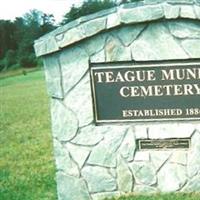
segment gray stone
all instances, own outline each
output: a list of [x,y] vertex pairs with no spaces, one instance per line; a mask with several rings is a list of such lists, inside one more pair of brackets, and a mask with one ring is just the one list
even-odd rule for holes
[[107,27],[105,28],[109,29],[117,26],[120,25],[120,19],[118,13],[114,13],[110,15],[107,17]]
[[150,153],[147,151],[137,151],[135,154],[134,161],[149,161],[150,159]]
[[170,157],[172,153],[169,151],[152,151],[150,154],[151,161],[156,171],[158,171]]
[[157,180],[156,176],[156,172],[152,164],[149,163],[148,165],[148,163],[144,165],[135,172],[134,175],[136,182],[137,183],[139,184],[152,185],[156,184]]
[[196,19],[196,16],[192,6],[188,5],[182,5],[181,7],[180,16],[184,18],[195,19]]
[[97,144],[101,141],[102,141],[103,137],[105,137],[101,134],[100,130],[101,131],[99,127],[97,127],[94,125],[91,125],[84,127],[80,129],[78,134],[77,135],[72,141],[72,143],[79,144],[77,145],[89,146],[93,146]]
[[117,176],[118,190],[121,192],[127,193],[132,191],[133,185],[133,176],[130,170],[129,169],[128,165],[126,163],[122,158],[118,157],[117,172]]
[[133,127],[134,129],[136,139],[147,139],[148,137],[147,133],[147,129],[148,127],[144,125],[140,124],[142,125],[136,125]]
[[172,163],[175,163],[185,165],[187,164],[187,156],[188,152],[186,151],[176,151],[175,153],[174,151],[170,159],[171,164]]
[[89,155],[90,151],[88,148],[83,147],[75,145],[68,143],[67,144],[67,148],[70,153],[70,154],[75,162],[78,164],[79,168],[82,168],[86,161]]
[[54,153],[56,164],[56,169],[59,171],[61,171],[68,175],[78,177],[80,176],[80,173],[78,167],[75,162],[71,159],[70,155],[66,148],[58,141],[54,139]]
[[190,22],[185,23],[187,22],[174,21],[176,22],[169,22],[168,24],[170,31],[175,37],[183,39],[188,38],[200,38],[200,23]]
[[164,13],[162,7],[159,5],[152,5],[150,6],[143,6],[137,7],[130,9],[124,9],[120,10],[119,14],[120,14],[122,24],[123,23],[127,23],[125,24],[132,23],[136,23],[141,22],[154,20],[163,18],[164,17]]
[[104,49],[99,52],[90,57],[90,61],[96,63],[101,62],[105,62],[106,60],[105,53]]
[[116,30],[116,34],[120,39],[125,46],[129,46],[138,36],[144,28],[146,26],[142,24],[140,25],[130,26],[121,28],[121,29]]
[[110,128],[110,129],[106,134],[104,137],[105,137],[103,141],[95,147],[93,149],[88,160],[88,162],[89,164],[102,166],[109,167],[116,167],[116,153],[122,142],[125,136],[127,129],[126,127],[121,126],[114,126]]
[[107,169],[102,167],[91,166],[87,166],[82,169],[82,173],[81,173],[83,177],[87,182],[89,190],[91,193],[102,192],[107,192],[116,190],[117,186],[115,179],[109,174]]
[[[72,47],[69,49],[63,50],[60,55],[60,63],[62,67],[63,86],[64,92],[66,95],[72,88],[72,87],[78,83],[86,72],[87,72],[89,66],[88,65],[88,61],[89,59],[87,53],[82,48],[78,47]],[[74,71],[75,69],[76,73],[74,73]]]
[[53,97],[60,98],[62,99],[64,97],[62,85],[61,74],[61,70],[59,64],[59,62],[57,56],[54,56],[50,55],[52,56],[47,56],[44,58],[44,62],[45,74],[47,86],[48,92],[49,95]]
[[87,190],[87,187],[85,183],[82,179],[80,179],[70,176],[65,175],[64,173],[58,172],[57,175],[57,183],[58,199],[61,200],[75,200],[79,199],[84,200],[91,200],[89,193]]
[[54,36],[57,43],[59,44],[60,41],[61,43],[64,38],[65,33],[70,30],[78,26],[79,25],[79,21],[77,20],[73,20],[75,21],[72,21],[64,25],[59,27],[53,31],[49,33],[49,37]]
[[93,200],[102,200],[106,198],[118,198],[120,196],[120,192],[116,191],[117,192],[107,192],[99,193],[91,195]]
[[141,162],[135,161],[134,161],[128,165],[130,166],[130,167],[133,174],[133,175],[138,171],[144,166],[147,165],[145,164],[150,162],[140,161]]
[[[89,74],[88,72],[84,77],[79,83],[79,84],[74,87],[68,94],[65,99],[65,104],[73,110],[77,117],[79,121],[79,127],[81,127],[85,126],[89,124],[93,121],[92,99]],[[77,74],[77,69],[76,72],[73,74]],[[67,80],[66,83],[67,85]]]
[[164,11],[164,12],[166,19],[175,19],[179,17],[180,11],[180,6],[171,5],[167,4],[165,4],[163,5]]
[[77,132],[78,128],[78,121],[75,115],[71,110],[67,108],[58,100],[53,100],[52,98],[52,107],[51,111],[52,121],[52,128],[53,136],[59,140],[60,141],[68,141],[72,140],[75,136]]
[[68,175],[76,177],[80,177],[80,173],[78,167],[74,161],[72,159],[69,153],[66,148],[65,150],[63,147],[63,153],[56,156],[56,168],[58,171],[62,171],[63,172],[67,175]]
[[85,23],[84,23],[79,27],[81,31],[84,35],[84,37],[89,37],[93,35],[98,33],[103,30],[106,29],[106,17],[102,17],[104,18],[98,18],[91,21],[89,21]]
[[98,35],[91,38],[87,40],[84,44],[84,46],[88,54],[89,55],[91,56],[102,50],[104,48],[107,35],[108,34],[100,34],[102,35]]
[[[75,27],[77,28],[73,28],[69,30],[64,33],[61,34],[63,35],[62,38],[64,39],[60,40],[57,40],[57,43],[60,48],[62,48],[66,46],[70,46],[69,45],[81,40],[81,39],[85,38],[85,36],[83,32],[81,31],[79,27]],[[60,35],[57,35],[57,39],[59,36]]]
[[198,6],[194,5],[194,9],[196,14],[196,18],[199,19],[200,19],[200,6]]
[[47,50],[46,42],[43,40],[36,40],[34,44],[35,53],[37,57],[41,56],[46,54]]
[[185,192],[199,192],[200,190],[200,172],[199,174],[191,179],[189,179],[189,180],[185,186],[182,191]]
[[132,129],[130,128],[127,133],[125,137],[123,142],[120,147],[119,150],[120,153],[123,158],[127,159],[128,162],[133,161],[136,148],[135,135]]
[[110,174],[115,178],[117,178],[117,175],[116,168],[110,168],[108,169]]
[[184,59],[188,58],[187,54],[184,51],[177,43],[174,39],[170,34],[166,27],[162,24],[158,23],[154,23],[154,24],[149,25],[148,29],[145,29],[145,31],[132,45],[132,56],[134,60],[142,61],[143,60],[157,60],[176,59]]
[[167,124],[160,125],[162,124],[156,125],[151,125],[149,128],[149,138],[154,139],[174,138],[189,138],[192,134],[194,132],[195,126],[191,124],[188,124],[179,123],[175,124]]
[[175,164],[165,164],[158,173],[157,175],[158,179],[158,190],[159,188],[161,192],[174,192],[179,190],[183,187],[187,180],[187,178],[186,167],[181,165]]
[[200,141],[199,143],[200,139],[200,133],[197,131],[196,131],[193,136],[191,142],[191,150],[188,154],[188,163],[187,168],[188,176],[191,177],[195,176],[200,170]]
[[131,60],[131,52],[129,48],[125,48],[118,39],[112,36],[110,36],[106,42],[105,48],[106,56],[106,60],[107,62],[112,61],[124,61],[122,60],[126,61]]
[[143,195],[146,194],[151,194],[158,193],[158,192],[157,188],[146,185],[136,185],[134,188],[134,193],[137,194],[138,193]]
[[59,50],[59,47],[54,37],[48,37],[50,38],[46,39],[46,50],[45,54],[49,54]]
[[199,58],[200,56],[200,47],[199,42],[200,44],[200,39],[186,39],[188,40],[184,40],[182,43],[182,45],[185,50],[189,55],[191,58]]
[[54,156],[57,157],[57,156],[60,157],[65,155],[64,147],[62,146],[61,141],[60,143],[57,139],[53,139],[54,152]]

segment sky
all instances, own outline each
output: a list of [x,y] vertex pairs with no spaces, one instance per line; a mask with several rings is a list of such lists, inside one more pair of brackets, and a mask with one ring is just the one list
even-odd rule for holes
[[47,14],[53,14],[55,18],[57,23],[61,21],[62,20],[62,16],[67,13],[73,4],[77,5],[81,5],[81,3],[85,0],[0,0],[0,19],[8,20],[13,20],[17,17],[21,17],[22,16],[29,11],[33,9],[36,9],[41,11]]

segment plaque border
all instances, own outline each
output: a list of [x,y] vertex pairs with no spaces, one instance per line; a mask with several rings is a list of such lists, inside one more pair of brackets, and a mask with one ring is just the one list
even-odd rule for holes
[[[90,81],[92,98],[93,106],[93,112],[94,120],[95,124],[112,123],[131,123],[136,122],[134,123],[151,122],[166,122],[185,121],[185,122],[192,121],[194,122],[200,120],[200,117],[194,118],[166,118],[160,119],[162,118],[146,119],[120,119],[102,120],[98,119],[97,111],[96,96],[96,92],[94,84],[93,70],[98,69],[113,69],[129,67],[141,68],[141,67],[145,68],[146,67],[167,67],[172,65],[181,66],[200,65],[200,59],[182,59],[178,60],[169,60],[149,61],[133,61],[103,62],[90,62],[89,60],[89,65]],[[125,65],[123,66],[118,66],[120,65]],[[110,65],[109,67],[107,66]]]
[[[170,151],[174,150],[176,151],[187,150],[191,149],[192,145],[191,142],[191,138],[187,138],[189,137],[185,138],[166,138],[158,139],[160,138],[156,139],[137,139],[137,149],[140,151]],[[159,141],[164,140],[175,140],[173,141],[179,140],[183,140],[188,142],[188,148],[154,148],[150,149],[146,148],[141,148],[141,142],[145,141],[149,141],[150,140],[154,141],[159,140]]]

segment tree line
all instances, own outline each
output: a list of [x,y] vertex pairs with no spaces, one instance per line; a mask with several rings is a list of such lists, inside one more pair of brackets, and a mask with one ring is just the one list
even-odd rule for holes
[[[14,21],[8,20],[0,20],[0,71],[22,67],[25,68],[35,67],[39,65],[39,60],[35,56],[33,47],[34,41],[43,35],[57,28],[53,14],[47,14],[37,10],[31,10],[21,17],[17,17]],[[138,0],[85,0],[82,5],[78,6],[73,5],[69,11],[64,16],[62,22],[58,25],[63,25],[82,16],[83,16],[97,12],[101,10],[110,8],[118,5],[116,4],[133,2]]]

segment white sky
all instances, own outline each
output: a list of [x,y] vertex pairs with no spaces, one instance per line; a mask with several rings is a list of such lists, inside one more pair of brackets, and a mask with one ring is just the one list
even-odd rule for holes
[[13,20],[17,17],[20,17],[30,10],[35,9],[39,10],[47,14],[53,14],[57,22],[61,21],[63,15],[70,9],[73,4],[78,5],[79,5],[85,0],[0,0],[0,19],[8,19]]

